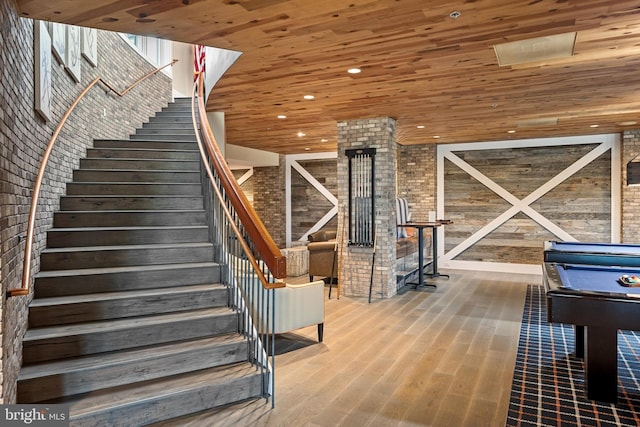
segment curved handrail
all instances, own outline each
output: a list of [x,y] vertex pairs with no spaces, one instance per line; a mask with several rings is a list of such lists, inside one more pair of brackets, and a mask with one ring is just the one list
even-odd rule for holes
[[29,215],[26,238],[21,287],[7,290],[7,297],[28,295],[30,291],[31,275],[31,254],[33,247],[33,237],[35,225],[37,206],[40,194],[41,185],[49,158],[59,134],[66,121],[77,105],[94,85],[100,82],[104,84],[108,90],[114,93],[119,97],[123,97],[128,92],[148,78],[158,73],[163,69],[176,63],[179,60],[175,59],[173,61],[148,73],[137,80],[120,93],[101,77],[96,77],[76,98],[62,118],[55,130],[47,146],[40,165],[34,186]]
[[[234,208],[238,217],[274,278],[283,280],[286,276],[286,259],[282,254],[264,225],[235,180],[217,144],[206,115],[206,109],[204,103],[202,78],[198,78],[198,109],[201,131],[205,140],[208,153],[222,185],[230,202]],[[250,250],[233,221],[229,221],[233,224],[234,233],[239,236],[241,244],[265,288],[281,287],[280,284],[267,282]],[[230,218],[229,214],[225,206],[225,214]]]

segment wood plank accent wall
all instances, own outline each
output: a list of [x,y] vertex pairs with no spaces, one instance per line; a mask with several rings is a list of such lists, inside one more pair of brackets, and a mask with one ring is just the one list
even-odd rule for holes
[[[333,208],[332,204],[303,177],[296,170],[291,171],[291,188],[292,241],[296,242],[302,236],[328,212]],[[328,160],[301,160],[297,162],[321,184],[335,196],[338,197],[337,170],[337,159]],[[333,217],[322,229],[337,231],[337,217]]]
[[[579,240],[585,241],[610,242],[611,216],[610,210],[611,184],[610,151],[607,152],[533,203],[531,207]],[[501,149],[455,152],[458,156],[518,198],[522,199],[594,148],[595,144]],[[456,222],[446,228],[445,253],[513,206],[450,161],[445,160],[445,215]],[[540,264],[542,260],[542,241],[556,237],[526,215],[520,212],[456,258],[457,260],[527,264]]]

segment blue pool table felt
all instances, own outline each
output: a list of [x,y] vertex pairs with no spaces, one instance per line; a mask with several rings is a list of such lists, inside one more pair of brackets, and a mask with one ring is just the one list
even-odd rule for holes
[[630,287],[621,285],[618,280],[623,275],[636,275],[640,278],[640,269],[635,269],[614,267],[577,265],[558,265],[557,270],[563,286],[565,290],[583,291],[627,295],[632,295],[640,297],[640,287]]

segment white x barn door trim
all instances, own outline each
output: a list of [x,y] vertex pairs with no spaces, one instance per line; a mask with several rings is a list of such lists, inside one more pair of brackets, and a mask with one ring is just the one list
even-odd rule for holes
[[[572,235],[532,208],[530,205],[606,152],[611,150],[611,242],[618,242],[620,234],[620,152],[619,134],[574,137],[508,141],[482,143],[439,145],[437,152],[437,213],[439,218],[447,218],[444,203],[446,184],[444,180],[444,159],[448,160],[506,201],[512,206],[446,253],[444,251],[446,227],[438,228],[439,238],[438,257],[441,266],[453,268],[528,273],[540,273],[540,265],[496,263],[454,260],[455,258],[487,236],[518,213],[522,212],[561,240],[576,241]],[[456,155],[456,151],[503,149],[558,146],[578,144],[598,144],[595,148],[526,196],[520,199],[512,194],[501,186]]]
[[319,230],[333,218],[338,212],[338,199],[312,175],[297,162],[301,160],[310,160],[337,159],[337,152],[329,152],[327,153],[316,153],[292,155],[285,156],[285,193],[286,211],[285,215],[286,219],[286,243],[289,248],[292,243],[292,214],[291,199],[292,195],[291,186],[291,172],[293,168],[318,191],[334,206],[317,222],[298,239],[300,241],[306,241],[309,234]]
[[237,179],[237,183],[241,186],[242,185],[252,177],[254,173],[254,169],[255,168],[251,167],[243,175]]

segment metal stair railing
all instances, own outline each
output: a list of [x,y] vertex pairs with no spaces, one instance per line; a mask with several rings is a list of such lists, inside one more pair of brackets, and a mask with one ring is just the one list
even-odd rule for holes
[[261,370],[263,397],[274,406],[274,376],[275,354],[274,326],[275,320],[275,292],[286,285],[280,280],[286,278],[286,260],[257,214],[238,185],[219,148],[207,119],[203,93],[203,74],[198,74],[192,92],[192,119],[200,152],[209,182],[210,200],[210,224],[215,247],[219,249],[216,259],[224,266],[223,281],[229,289],[229,305],[240,312],[239,331],[247,338],[249,360]]

